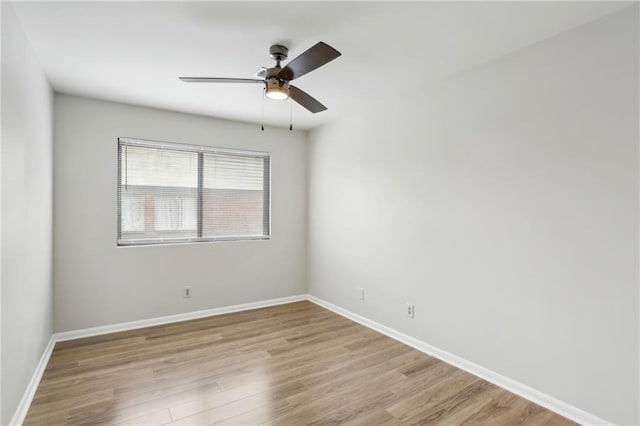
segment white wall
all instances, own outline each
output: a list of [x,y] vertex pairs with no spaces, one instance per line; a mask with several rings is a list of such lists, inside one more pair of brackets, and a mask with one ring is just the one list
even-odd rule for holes
[[52,331],[52,286],[51,269],[52,247],[52,91],[42,70],[32,51],[10,4],[2,1],[2,75],[1,220],[1,267],[2,319],[1,326],[2,348],[1,362],[2,382],[2,424],[7,424],[13,415],[49,339]]
[[[54,234],[55,331],[66,331],[306,293],[306,133],[272,128],[261,133],[259,124],[245,124],[191,115],[61,95],[55,95]],[[247,241],[129,247],[116,248],[116,208],[117,138],[122,136],[144,139],[272,152],[272,237],[270,241]],[[181,297],[184,285],[192,285],[193,297],[188,299]]]
[[[429,88],[416,85],[415,92],[393,99],[382,98],[372,109],[314,131],[309,138],[309,287],[310,293],[518,381],[607,420],[623,424],[639,424],[638,193],[638,6],[560,35]],[[406,301],[415,304],[415,320],[404,317]],[[366,301],[359,301],[356,287],[366,288]]]

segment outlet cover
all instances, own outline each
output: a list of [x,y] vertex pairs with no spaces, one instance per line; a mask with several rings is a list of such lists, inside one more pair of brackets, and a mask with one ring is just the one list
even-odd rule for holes
[[406,311],[407,317],[413,319],[414,317],[414,305],[412,304],[407,303],[406,306]]

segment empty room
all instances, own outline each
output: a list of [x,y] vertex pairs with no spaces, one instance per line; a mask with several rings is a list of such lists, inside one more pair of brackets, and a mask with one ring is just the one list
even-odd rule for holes
[[346,1],[338,2],[94,1],[1,1],[0,301],[0,425],[575,425],[640,425],[640,3],[608,1]]

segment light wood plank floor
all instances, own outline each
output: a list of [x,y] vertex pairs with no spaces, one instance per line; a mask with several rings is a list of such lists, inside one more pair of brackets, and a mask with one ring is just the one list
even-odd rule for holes
[[65,342],[56,344],[24,425],[91,424],[144,425],[277,424],[281,425],[342,424],[352,425],[415,424],[561,425],[574,423],[478,378],[308,302],[300,302],[280,306]]

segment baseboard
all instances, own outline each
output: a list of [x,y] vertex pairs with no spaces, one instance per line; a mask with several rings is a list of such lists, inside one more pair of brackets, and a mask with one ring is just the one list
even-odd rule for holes
[[14,415],[9,424],[12,425],[21,425],[24,421],[39,384],[55,345],[55,340],[53,335],[52,335],[40,359],[32,376],[22,397],[14,414]]
[[219,315],[267,307],[307,300],[307,295],[299,295],[280,298],[222,307],[190,312],[141,320],[83,329],[64,332],[54,333],[55,341],[65,341],[117,332],[126,331],[142,328],[173,323]]
[[403,343],[429,355],[470,373],[498,386],[580,424],[585,425],[608,425],[612,423],[591,414],[561,401],[528,386],[443,350],[352,312],[312,295],[308,295],[308,300],[320,306]]

